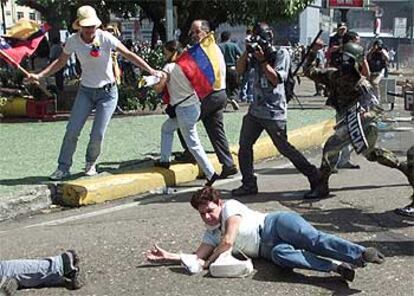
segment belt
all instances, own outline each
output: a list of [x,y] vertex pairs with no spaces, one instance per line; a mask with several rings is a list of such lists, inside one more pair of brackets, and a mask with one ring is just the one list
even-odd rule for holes
[[111,83],[106,84],[100,88],[104,89],[102,90],[108,91],[117,84],[115,83],[117,82],[113,82]]
[[112,87],[116,86],[116,82],[111,82],[106,84],[101,87],[97,87],[97,88],[85,86],[81,84],[80,86],[90,89],[97,90],[104,89],[102,90],[109,91]]

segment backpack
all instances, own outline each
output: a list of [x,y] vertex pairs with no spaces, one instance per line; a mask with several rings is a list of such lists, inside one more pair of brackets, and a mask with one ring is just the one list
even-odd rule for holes
[[290,66],[289,68],[287,78],[284,84],[286,99],[287,103],[288,103],[294,98],[296,98],[296,95],[294,91],[295,86],[296,82],[294,78],[293,72],[292,71]]

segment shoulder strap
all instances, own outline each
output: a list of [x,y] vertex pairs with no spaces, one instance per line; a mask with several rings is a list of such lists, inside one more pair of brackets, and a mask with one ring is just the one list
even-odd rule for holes
[[173,105],[173,107],[175,107],[179,105],[190,98],[194,95],[194,93],[188,96],[184,99]]

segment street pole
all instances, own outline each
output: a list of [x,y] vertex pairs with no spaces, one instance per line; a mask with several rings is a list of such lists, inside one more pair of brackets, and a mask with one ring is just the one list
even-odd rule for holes
[[2,18],[2,24],[3,30],[3,34],[6,34],[6,21],[4,7],[4,1],[2,0],[0,0],[1,4]]
[[173,12],[173,0],[167,0],[165,1],[166,7],[166,25],[167,41],[175,39],[174,38],[174,31]]

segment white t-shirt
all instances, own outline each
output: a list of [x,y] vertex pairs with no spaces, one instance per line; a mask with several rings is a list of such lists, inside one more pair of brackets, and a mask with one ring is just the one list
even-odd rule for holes
[[252,210],[238,201],[232,199],[225,202],[221,214],[221,227],[214,230],[206,230],[203,237],[202,242],[211,245],[215,247],[220,243],[221,235],[225,233],[225,227],[226,221],[229,217],[237,215],[242,217],[239,229],[233,248],[234,252],[240,250],[250,257],[254,258],[259,256],[260,236],[259,229],[263,227],[266,214]]
[[94,57],[90,55],[92,44],[88,44],[83,41],[80,36],[80,33],[75,33],[68,38],[64,48],[64,53],[70,55],[75,52],[81,64],[82,73],[81,78],[81,84],[84,86],[94,88],[99,88],[109,83],[113,83],[115,80],[112,67],[111,51],[115,49],[120,42],[118,39],[108,32],[97,29],[95,40],[99,41],[100,51],[100,57]]
[[163,71],[169,74],[169,79],[167,83],[167,87],[170,98],[170,104],[174,105],[191,95],[193,96],[188,99],[178,105],[180,106],[189,106],[199,102],[198,97],[195,92],[194,89],[178,64],[174,63],[169,63],[164,66]]

